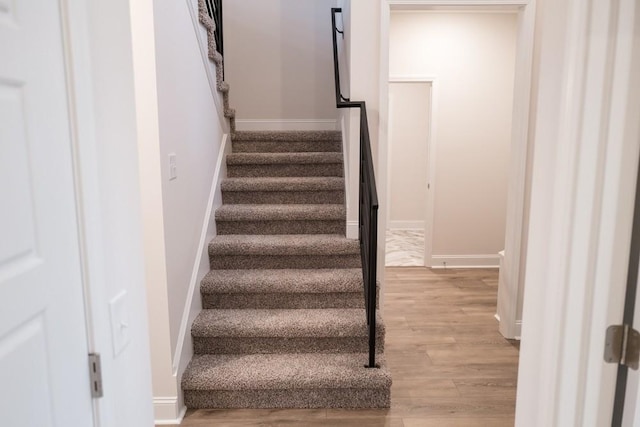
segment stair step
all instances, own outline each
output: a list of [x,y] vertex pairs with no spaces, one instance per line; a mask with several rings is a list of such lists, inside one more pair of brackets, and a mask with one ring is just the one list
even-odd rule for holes
[[211,269],[291,269],[340,268],[360,268],[360,249],[359,242],[342,236],[334,235],[315,235],[218,235],[209,243],[209,253]]
[[203,279],[200,286],[203,308],[319,308],[364,308],[362,273],[361,269],[284,269],[282,270],[212,270]]
[[221,185],[223,204],[344,204],[344,178],[332,177],[286,177],[248,178],[228,178],[222,181]]
[[343,177],[343,161],[341,153],[332,153],[313,152],[309,153],[236,153],[227,155],[227,177],[291,177],[332,176]]
[[195,409],[218,408],[387,408],[390,404],[391,376],[386,368],[383,355],[377,355],[382,368],[376,369],[363,368],[367,361],[367,354],[279,354],[257,355],[195,355],[181,379],[186,407]]
[[276,132],[254,131],[237,131],[232,136],[233,153],[252,152],[341,152],[342,148],[342,137],[340,131],[288,131]]
[[346,212],[344,205],[332,204],[310,205],[241,205],[222,205],[215,214],[218,235],[235,234],[345,234],[346,224]]
[[[194,321],[191,329],[195,354],[288,353],[355,353],[368,351],[368,332],[365,309],[206,309],[200,312]],[[385,328],[382,319],[378,316],[376,323],[376,352],[383,352]]]

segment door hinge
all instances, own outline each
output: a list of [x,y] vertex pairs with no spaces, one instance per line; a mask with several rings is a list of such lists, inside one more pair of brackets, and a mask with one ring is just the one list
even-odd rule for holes
[[640,332],[632,328],[628,324],[622,325],[613,325],[608,327],[606,333],[604,356],[604,360],[608,363],[615,363],[626,366],[634,370],[638,370],[640,355]]
[[96,353],[90,353],[88,356],[90,376],[91,394],[92,398],[99,398],[103,397],[102,377],[100,355]]

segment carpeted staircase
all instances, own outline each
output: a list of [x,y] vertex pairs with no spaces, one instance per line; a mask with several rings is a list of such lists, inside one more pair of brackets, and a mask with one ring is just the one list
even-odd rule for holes
[[203,309],[192,325],[195,356],[181,379],[185,403],[190,408],[376,408],[389,406],[391,378],[383,363],[384,323],[377,319],[377,346],[380,369],[366,369],[368,345],[359,243],[345,237],[344,182],[340,132],[235,132],[232,137],[233,153],[227,157],[228,177],[222,184],[223,206],[215,213],[218,235],[209,244],[211,270],[201,283]]

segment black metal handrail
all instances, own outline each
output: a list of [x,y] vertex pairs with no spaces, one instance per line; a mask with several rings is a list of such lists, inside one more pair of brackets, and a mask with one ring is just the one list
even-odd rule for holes
[[376,317],[377,295],[376,291],[377,277],[377,255],[378,203],[367,115],[366,103],[362,101],[351,101],[341,95],[337,42],[337,33],[344,33],[336,27],[336,13],[342,13],[341,8],[332,8],[332,21],[335,93],[336,104],[337,108],[360,108],[360,114],[359,204],[359,238],[363,273],[364,293],[367,323],[369,330],[369,368],[378,367],[375,362],[376,350]]
[[205,0],[207,11],[209,16],[213,21],[215,25],[214,37],[216,44],[216,49],[221,56],[224,56],[223,35],[223,27],[222,0]]

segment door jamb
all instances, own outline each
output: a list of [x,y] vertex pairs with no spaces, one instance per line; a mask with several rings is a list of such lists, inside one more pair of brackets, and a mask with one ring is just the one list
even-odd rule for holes
[[518,16],[518,28],[514,83],[512,119],[511,154],[508,184],[507,214],[505,240],[505,257],[501,273],[504,285],[498,292],[498,311],[500,332],[507,338],[514,338],[520,335],[521,322],[518,321],[518,305],[522,302],[524,270],[523,241],[527,226],[524,221],[530,100],[536,0],[383,0],[381,4],[380,23],[380,62],[379,109],[380,113],[378,169],[381,181],[386,183],[388,169],[387,149],[388,111],[389,41],[390,14],[392,9],[447,11],[455,10],[484,11],[516,11]]
[[[436,174],[436,131],[437,129],[435,112],[437,108],[438,80],[436,76],[422,75],[398,75],[389,77],[388,83],[422,83],[429,84],[431,88],[429,107],[428,132],[426,144],[427,158],[427,177],[428,185],[425,216],[425,223],[424,232],[425,236],[424,247],[424,266],[428,268],[432,267],[432,245],[435,192]],[[391,195],[389,182],[391,174],[387,172],[387,192],[386,196],[387,218],[390,218],[389,208]],[[387,156],[390,160],[390,155],[391,145],[387,143]]]

